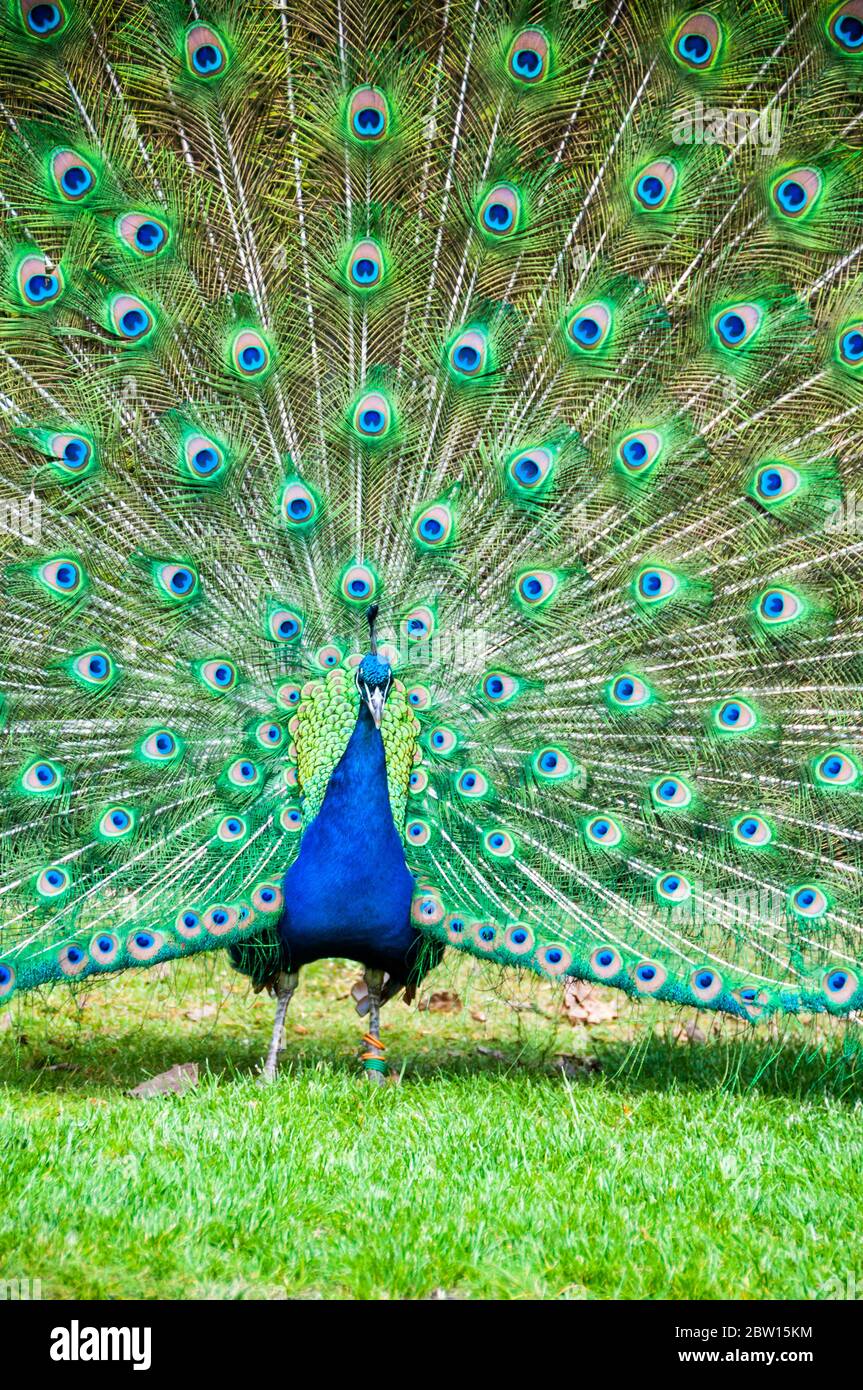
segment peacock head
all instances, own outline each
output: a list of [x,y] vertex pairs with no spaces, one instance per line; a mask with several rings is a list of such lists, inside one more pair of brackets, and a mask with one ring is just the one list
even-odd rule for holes
[[357,688],[374,721],[376,728],[380,728],[385,702],[392,686],[393,674],[391,665],[378,654],[375,636],[375,623],[378,611],[377,605],[371,605],[366,614],[369,626],[370,651],[356,667],[355,677]]

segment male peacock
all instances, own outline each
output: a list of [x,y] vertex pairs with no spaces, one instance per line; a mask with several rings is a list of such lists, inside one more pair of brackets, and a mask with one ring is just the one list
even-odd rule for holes
[[2,241],[0,351],[4,573],[0,994],[220,948],[279,996],[269,1074],[298,967],[322,954],[356,957],[367,968],[370,1075],[384,1068],[377,1016],[382,995],[417,981],[447,943],[494,961],[756,1019],[780,1013],[848,1013],[861,1006],[863,547],[854,481],[863,405],[862,0],[722,0],[692,11],[657,0],[321,0],[188,0],[3,0],[0,71]]

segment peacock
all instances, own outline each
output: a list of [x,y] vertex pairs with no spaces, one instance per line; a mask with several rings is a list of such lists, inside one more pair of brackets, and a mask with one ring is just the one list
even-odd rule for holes
[[755,1021],[789,1015],[849,1017],[863,1006],[863,505],[855,489],[863,439],[863,0],[710,0],[705,9],[660,0],[3,0],[0,21],[0,350],[2,575],[0,813],[0,996],[218,950],[278,1002],[264,1076],[275,1076],[286,1013],[302,966],[327,956],[363,966],[364,1070],[378,1083],[387,1070],[380,1004],[416,987],[449,946],[491,963]]

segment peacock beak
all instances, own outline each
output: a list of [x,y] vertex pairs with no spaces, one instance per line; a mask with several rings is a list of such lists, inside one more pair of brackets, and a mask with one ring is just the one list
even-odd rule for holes
[[384,692],[378,686],[371,690],[364,683],[364,697],[368,708],[374,721],[376,728],[380,729],[385,698]]

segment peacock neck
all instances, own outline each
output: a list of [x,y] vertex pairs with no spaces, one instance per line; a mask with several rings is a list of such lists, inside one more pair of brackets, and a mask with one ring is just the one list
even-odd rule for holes
[[357,719],[345,752],[331,775],[321,808],[314,824],[332,840],[335,848],[340,837],[347,836],[353,845],[361,841],[368,852],[373,852],[375,844],[390,844],[396,839],[401,849],[401,841],[394,824],[390,803],[383,740],[365,703],[361,701]]

